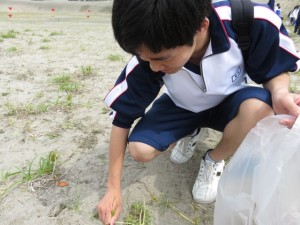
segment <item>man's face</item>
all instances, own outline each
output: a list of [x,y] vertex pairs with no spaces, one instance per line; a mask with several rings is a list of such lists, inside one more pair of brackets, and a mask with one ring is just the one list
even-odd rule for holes
[[145,61],[148,61],[153,72],[158,72],[158,71],[170,74],[176,73],[178,71],[185,65],[190,58],[193,53],[195,48],[195,43],[191,46],[186,45],[170,49],[165,49],[158,53],[154,53],[149,50],[145,47],[141,47],[137,53],[140,58]]

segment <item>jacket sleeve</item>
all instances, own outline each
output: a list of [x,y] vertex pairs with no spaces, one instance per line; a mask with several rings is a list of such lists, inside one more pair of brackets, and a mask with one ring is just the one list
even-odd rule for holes
[[249,58],[247,64],[247,72],[251,79],[257,83],[261,84],[266,82],[284,72],[294,71],[298,70],[300,65],[299,56],[291,39],[290,39],[281,19],[271,10],[266,8],[262,9],[262,7],[256,7],[255,16],[253,23],[251,35],[251,46],[249,52]]
[[153,74],[153,73],[147,65],[146,63],[143,63],[135,56],[131,58],[131,59],[120,75],[116,82],[114,87],[109,91],[104,100],[105,104],[110,107],[113,111],[113,125],[124,128],[130,128],[133,122],[138,118],[144,115],[146,109],[153,101],[157,96],[159,92],[162,85],[162,79],[157,79]]

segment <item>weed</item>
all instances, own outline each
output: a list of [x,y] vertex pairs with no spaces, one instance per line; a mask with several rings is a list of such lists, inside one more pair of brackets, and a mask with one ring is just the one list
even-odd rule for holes
[[55,84],[59,84],[66,83],[70,81],[70,76],[68,75],[61,75],[63,76],[58,76],[53,79],[53,80]]
[[42,103],[35,105],[31,102],[20,106],[15,106],[14,104],[10,103],[6,103],[5,105],[7,109],[7,113],[4,115],[9,116],[18,116],[22,115],[26,116],[31,115],[36,115],[48,111],[49,106],[50,105],[46,103]]
[[73,96],[71,94],[67,94],[66,99],[66,105],[69,107],[73,106],[72,105]]
[[111,111],[111,109],[107,107],[102,107],[101,112],[102,114],[106,114]]
[[92,75],[93,70],[91,66],[89,65],[87,66],[81,66],[81,72],[83,76],[88,76]]
[[47,154],[41,156],[38,162],[38,164],[34,164],[36,158],[33,159],[27,167],[18,169],[14,172],[1,172],[0,193],[0,201],[12,190],[18,186],[22,184],[26,183],[30,184],[31,190],[35,191],[36,186],[35,185],[37,182],[39,188],[42,187],[41,184],[46,185],[48,181],[53,181],[57,180],[59,175],[59,171],[58,167],[59,167],[58,155],[56,151],[52,151]]
[[51,32],[50,35],[51,36],[63,35],[63,33],[62,32],[58,32],[54,31],[55,32]]
[[39,49],[44,50],[49,50],[51,48],[48,46],[40,46]]
[[6,103],[5,105],[7,109],[7,113],[4,115],[11,116],[15,116],[17,114],[17,110],[15,106],[11,103],[7,102],[9,103]]
[[6,96],[10,94],[8,92],[4,92],[0,94],[3,96]]
[[1,176],[1,182],[7,182],[7,181],[9,178],[10,177],[14,176],[20,173],[19,171],[17,172],[11,172],[3,171],[2,169],[1,173],[0,178]]
[[58,155],[55,151],[51,151],[49,154],[40,158],[36,169],[34,167],[34,163],[35,159],[32,160],[26,170],[21,170],[22,175],[22,179],[25,181],[30,181],[34,180],[39,177],[41,177],[45,175],[53,175],[55,178],[58,174],[58,172],[56,170]]
[[146,185],[145,188],[150,195],[152,201],[160,206],[162,206],[166,208],[170,209],[178,215],[185,220],[190,224],[198,225],[199,223],[199,217],[197,217],[197,215],[192,219],[187,215],[183,212],[181,211],[172,204],[169,200],[165,199],[160,200],[157,196],[150,192]]
[[36,113],[43,113],[48,111],[49,105],[45,103],[41,103],[37,105],[36,109]]
[[150,225],[151,223],[151,219],[149,210],[146,208],[145,203],[137,202],[138,203],[133,203],[130,208],[129,212],[125,217],[125,224],[140,225]]
[[60,135],[56,133],[48,133],[45,135],[51,139],[54,139],[60,137]]
[[[29,104],[25,104],[23,107],[23,110],[26,115],[36,114],[34,113],[36,113],[34,105],[31,103],[27,103]],[[22,108],[19,110],[22,111]]]
[[45,43],[50,42],[50,40],[46,38],[45,38],[41,40],[43,41],[41,42]]
[[72,81],[70,76],[68,75],[63,75],[54,78],[53,81],[56,85],[58,85],[60,91],[64,91],[68,93],[71,92],[75,92],[79,91],[80,87],[81,86],[79,82],[75,81]]
[[20,183],[23,183],[20,181],[15,181],[17,182],[12,182],[4,186],[0,185],[0,202],[5,198],[10,191],[14,189],[20,185]]
[[61,126],[62,129],[71,130],[71,129],[75,129],[76,128],[76,124],[75,124],[70,121],[65,121]]
[[63,97],[58,97],[55,103],[54,102],[54,106],[65,109],[68,109],[72,107],[73,103],[73,98],[72,93],[71,95],[70,93],[66,95],[65,100],[61,100],[62,98]]
[[9,49],[8,47],[8,52],[12,52],[13,53],[18,51],[19,50],[15,47],[10,47]]
[[111,61],[124,61],[124,56],[123,56],[119,54],[111,54],[108,56],[108,60]]
[[189,218],[189,216],[184,213],[177,208],[173,205],[167,200],[166,200],[159,201],[159,204],[165,206],[165,207],[170,209],[180,216],[180,217],[184,219],[190,223],[193,224],[195,224],[195,221],[197,221],[197,218],[194,218],[194,222],[193,220]]
[[16,38],[17,31],[16,33],[14,30],[11,30],[7,32],[8,33],[2,34],[0,36],[1,38],[5,39],[12,38]]
[[39,99],[43,97],[44,97],[44,93],[43,92],[39,92],[34,96]]

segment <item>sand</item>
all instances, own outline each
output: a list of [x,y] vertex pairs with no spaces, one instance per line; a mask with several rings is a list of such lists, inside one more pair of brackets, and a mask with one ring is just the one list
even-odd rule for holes
[[[0,225],[30,225],[34,224],[53,225],[86,225],[100,224],[95,215],[94,209],[97,203],[104,194],[108,168],[108,149],[111,121],[108,117],[109,110],[103,103],[103,98],[113,85],[116,78],[130,56],[123,52],[114,40],[110,24],[110,1],[97,2],[37,1],[0,1],[0,35],[14,33],[16,38],[1,38],[0,47],[0,198]],[[127,153],[125,158],[122,183],[123,189],[123,211],[118,222],[122,222],[132,204],[136,202],[142,202],[150,212],[152,224],[170,224],[174,225],[191,224],[212,225],[213,205],[195,205],[192,200],[191,190],[199,168],[199,159],[206,150],[215,146],[221,137],[221,133],[206,129],[197,145],[197,150],[192,159],[184,165],[175,165],[169,162],[169,152],[149,163],[136,163]],[[57,176],[46,175],[27,181],[23,179],[28,172],[33,173],[38,170],[42,158],[46,158],[52,150],[58,154]],[[58,86],[59,79],[69,79],[69,86]],[[57,181],[67,181],[67,186],[62,187],[57,185]]]

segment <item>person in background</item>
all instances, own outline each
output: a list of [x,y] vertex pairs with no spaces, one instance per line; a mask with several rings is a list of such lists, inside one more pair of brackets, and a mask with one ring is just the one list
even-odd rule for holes
[[[114,0],[112,11],[112,25],[115,38],[121,47],[132,56],[116,81],[115,85],[108,93],[104,101],[112,110],[112,124],[109,151],[109,168],[106,193],[97,205],[100,221],[106,224],[114,225],[122,209],[122,187],[121,182],[123,161],[126,148],[136,161],[148,162],[172,148],[170,160],[177,164],[186,163],[193,155],[196,142],[199,137],[199,130],[204,126],[223,132],[222,139],[214,149],[208,149],[200,160],[200,168],[191,192],[195,203],[211,203],[215,201],[219,179],[223,171],[225,159],[233,155],[247,134],[261,119],[274,114],[293,114],[293,119],[280,121],[284,125],[291,127],[300,113],[300,95],[289,93],[289,71],[296,71],[300,66],[300,61],[294,45],[282,23],[282,21],[268,5],[254,3],[255,16],[251,33],[251,44],[248,57],[244,59],[241,51],[237,44],[237,36],[231,24],[230,1],[192,0]],[[244,81],[247,74],[254,82],[262,84],[262,88],[249,85]],[[167,91],[159,96],[163,84]]]
[[296,5],[293,9],[289,14],[291,15],[289,15],[290,21],[290,25],[294,26],[297,18],[300,7],[300,5]]
[[298,10],[297,18],[296,18],[295,22],[294,33],[296,33],[298,37],[299,35],[300,37],[300,10]]
[[283,15],[282,17],[280,2],[279,4],[278,2],[275,8],[275,13],[282,19],[283,19]]

